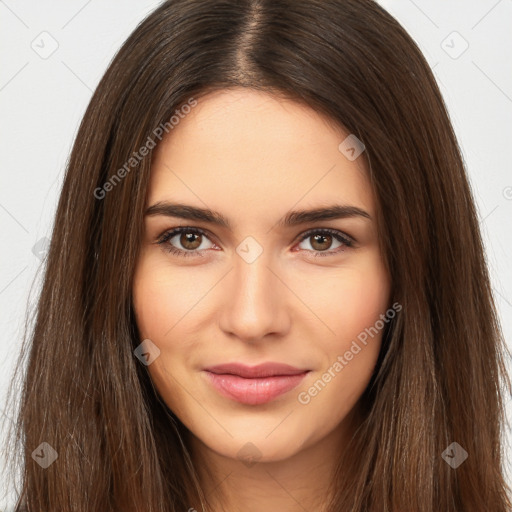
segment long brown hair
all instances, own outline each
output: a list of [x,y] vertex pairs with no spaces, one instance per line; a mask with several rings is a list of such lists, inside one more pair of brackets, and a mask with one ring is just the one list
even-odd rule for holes
[[[373,377],[362,398],[364,417],[333,481],[329,511],[421,512],[506,511],[510,506],[501,453],[504,415],[503,382],[511,393],[504,363],[505,346],[493,298],[477,216],[459,147],[434,76],[416,44],[395,19],[372,0],[167,0],[137,26],[114,58],[92,97],[79,129],[67,167],[58,206],[33,328],[24,338],[17,372],[22,372],[22,389],[12,450],[19,455],[22,481],[16,510],[32,512],[187,511],[194,503],[207,503],[187,448],[187,430],[155,392],[146,368],[132,353],[140,341],[132,309],[132,277],[143,233],[143,217],[153,149],[148,142],[173,129],[172,116],[184,115],[184,106],[214,90],[246,86],[306,104],[363,141],[370,179],[379,207],[382,250],[392,277],[392,300],[403,307],[388,326]],[[455,442],[469,454],[456,469],[446,462],[445,449],[453,457]],[[43,470],[33,454],[50,452],[47,442],[58,458]],[[141,156],[143,146],[150,147],[148,156]]]

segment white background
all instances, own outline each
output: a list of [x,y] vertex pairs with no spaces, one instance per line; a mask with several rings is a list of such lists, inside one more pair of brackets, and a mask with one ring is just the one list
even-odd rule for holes
[[[43,0],[0,0],[0,111],[1,115],[0,154],[0,220],[2,244],[0,254],[0,367],[0,415],[4,416],[4,396],[19,348],[29,291],[41,261],[32,249],[40,240],[49,237],[66,163],[79,123],[94,89],[115,53],[139,22],[158,5],[161,1],[132,0],[101,2],[97,0],[69,0],[62,2]],[[381,4],[398,19],[418,44],[436,75],[462,149],[477,202],[494,288],[504,332],[509,347],[512,339],[512,168],[512,0],[380,0]],[[7,491],[0,488],[0,512],[13,500],[1,495]],[[43,46],[47,50],[58,44],[56,51],[45,59],[39,54]],[[37,284],[32,291],[31,302],[33,306],[38,290]],[[507,429],[506,452],[509,458],[510,433]],[[44,252],[44,240],[38,250]]]

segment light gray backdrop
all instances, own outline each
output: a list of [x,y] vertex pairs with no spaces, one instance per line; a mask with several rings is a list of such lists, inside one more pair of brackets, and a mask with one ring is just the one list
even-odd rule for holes
[[[92,93],[114,54],[138,23],[161,2],[154,0],[67,0],[0,0],[0,106],[1,118],[0,153],[1,157],[0,220],[1,229],[0,274],[0,415],[4,417],[4,396],[18,351],[29,291],[45,251],[62,182],[66,161],[80,121]],[[419,45],[435,73],[461,145],[476,198],[488,255],[494,290],[509,347],[512,339],[512,168],[512,0],[380,0],[381,4],[400,21]],[[13,503],[10,489],[1,489],[4,478],[0,478],[0,512]],[[33,306],[39,287],[37,280],[30,297]],[[511,437],[507,430],[507,457]]]

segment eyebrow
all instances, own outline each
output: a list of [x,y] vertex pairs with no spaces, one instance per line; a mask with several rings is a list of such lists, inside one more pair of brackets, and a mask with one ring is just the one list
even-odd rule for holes
[[[276,225],[280,227],[291,227],[305,223],[315,222],[354,217],[361,217],[372,221],[372,219],[369,213],[359,207],[348,205],[331,205],[331,206],[305,210],[297,210],[288,212]],[[165,201],[160,201],[147,208],[144,216],[155,216],[160,215],[210,223],[232,230],[232,225],[228,219],[220,213],[206,208],[201,208],[179,203],[172,203]]]

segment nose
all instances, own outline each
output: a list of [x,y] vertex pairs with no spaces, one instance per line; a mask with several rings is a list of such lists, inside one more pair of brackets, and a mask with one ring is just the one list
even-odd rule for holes
[[220,327],[227,335],[236,337],[245,342],[257,342],[269,335],[281,336],[285,334],[290,327],[290,318],[287,303],[290,294],[282,280],[278,276],[279,272],[272,268],[265,252],[254,261],[249,263],[237,255],[234,256],[234,267],[225,279],[221,292],[223,296],[220,318]]

